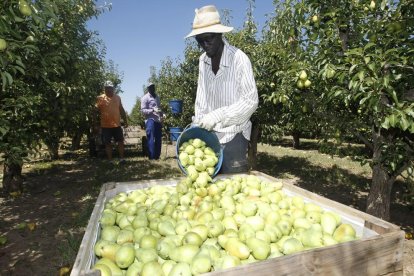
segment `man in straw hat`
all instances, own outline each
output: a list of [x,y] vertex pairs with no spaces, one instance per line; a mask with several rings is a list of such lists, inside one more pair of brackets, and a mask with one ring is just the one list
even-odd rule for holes
[[222,37],[223,33],[230,32],[233,28],[221,24],[219,14],[215,6],[210,5],[195,10],[195,16],[192,31],[186,37],[195,37],[200,47],[205,51],[199,58],[199,73],[195,107],[195,115],[193,119],[193,123],[210,131],[214,131],[223,147],[224,156],[221,173],[233,173],[244,172],[248,171],[247,152],[252,126],[250,118],[258,105],[258,96],[257,89],[250,60],[244,52],[231,45]]

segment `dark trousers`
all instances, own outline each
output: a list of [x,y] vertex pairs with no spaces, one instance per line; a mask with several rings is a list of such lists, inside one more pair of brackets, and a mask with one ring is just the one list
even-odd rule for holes
[[159,159],[160,157],[161,152],[162,134],[162,130],[161,123],[157,122],[156,122],[152,119],[148,119],[146,122],[146,130],[147,142],[149,159]]
[[220,173],[242,173],[248,171],[248,164],[247,157],[248,145],[249,141],[244,137],[242,133],[238,133],[231,141],[223,145],[223,161]]

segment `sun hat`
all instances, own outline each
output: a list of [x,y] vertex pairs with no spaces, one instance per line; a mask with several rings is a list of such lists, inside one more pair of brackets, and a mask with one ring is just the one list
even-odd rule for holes
[[193,23],[192,30],[185,38],[194,36],[205,33],[224,33],[232,31],[234,27],[225,26],[221,24],[219,12],[214,5],[209,5],[195,10],[195,15]]
[[105,80],[104,87],[114,87],[113,83],[111,82],[113,81],[108,80],[106,82]]

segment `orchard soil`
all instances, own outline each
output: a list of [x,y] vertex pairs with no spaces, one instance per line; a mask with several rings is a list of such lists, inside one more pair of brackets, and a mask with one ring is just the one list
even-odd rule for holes
[[[68,275],[77,253],[86,226],[101,186],[104,182],[115,181],[130,181],[167,178],[181,175],[174,157],[175,146],[164,144],[161,160],[149,161],[134,149],[127,150],[127,164],[109,164],[101,155],[97,158],[89,158],[85,150],[74,152],[62,151],[60,160],[54,161],[35,160],[24,165],[24,184],[25,192],[20,196],[11,198],[0,195],[0,237],[7,237],[6,243],[0,246],[0,276],[15,275]],[[347,158],[317,153],[311,149],[298,151],[285,146],[277,146],[259,145],[256,170],[283,179],[289,178],[301,187],[357,209],[364,211],[369,184],[369,172]],[[414,222],[414,203],[407,201],[407,183],[399,181],[395,186],[391,211],[391,222],[400,226],[408,235],[413,234]],[[414,275],[414,240],[406,238],[404,252],[404,275]]]

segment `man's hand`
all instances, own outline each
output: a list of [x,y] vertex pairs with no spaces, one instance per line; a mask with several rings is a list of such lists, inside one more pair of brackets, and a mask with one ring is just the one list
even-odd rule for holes
[[205,129],[209,131],[213,130],[213,129],[216,125],[218,123],[215,117],[214,118],[211,114],[207,114],[198,122],[197,123],[200,127]]
[[154,112],[159,113],[161,112],[161,109],[159,107],[155,107],[153,108]]

